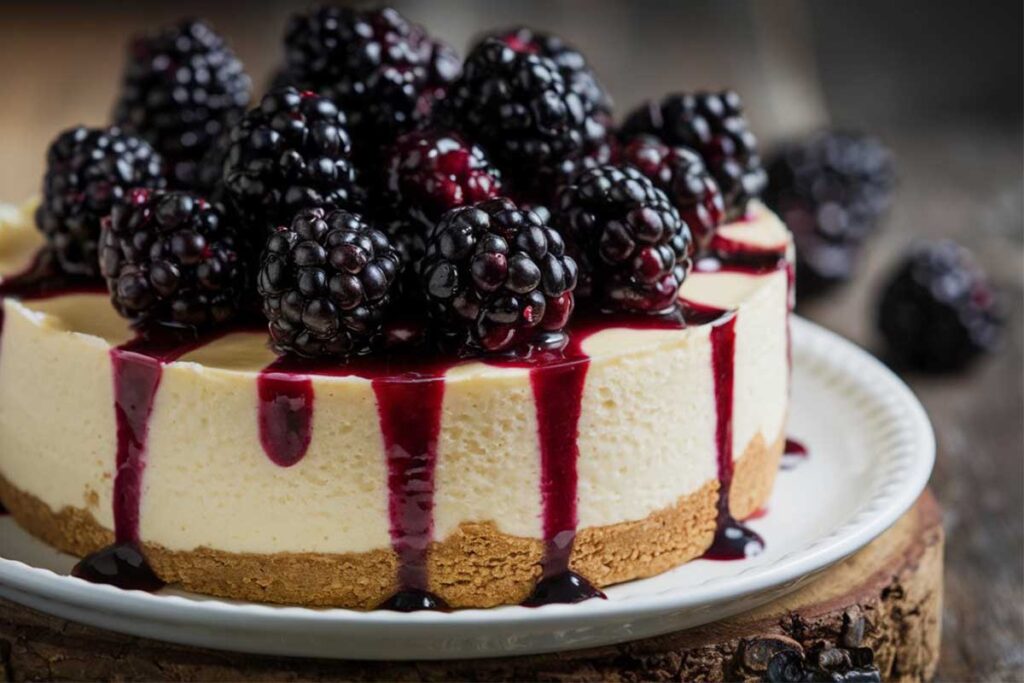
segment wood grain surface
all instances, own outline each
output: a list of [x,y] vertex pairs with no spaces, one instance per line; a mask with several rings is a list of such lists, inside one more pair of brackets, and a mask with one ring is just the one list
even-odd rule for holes
[[[890,268],[908,242],[924,237],[953,237],[972,248],[1003,290],[1009,316],[1004,348],[964,373],[946,377],[904,376],[927,408],[936,429],[940,453],[931,486],[945,511],[947,584],[940,680],[1024,680],[1024,393],[1022,389],[1022,266],[1024,251],[1020,105],[1012,118],[985,115],[991,94],[1011,88],[1010,101],[1020,102],[1020,46],[1008,46],[1018,77],[994,81],[992,61],[971,65],[972,56],[1006,39],[955,24],[976,14],[977,3],[961,2],[944,34],[934,22],[920,23],[924,3],[911,3],[901,25],[851,36],[856,27],[843,12],[817,25],[813,40],[798,44],[797,19],[758,21],[758,12],[740,12],[744,4],[587,2],[592,11],[578,13],[579,3],[405,2],[404,6],[460,46],[478,27],[526,21],[569,35],[592,56],[623,111],[644,96],[684,87],[731,83],[743,93],[756,129],[767,143],[792,130],[794,119],[808,125],[827,120],[877,132],[896,152],[900,178],[897,200],[883,231],[870,242],[856,281],[825,299],[801,306],[800,312],[884,356],[873,327],[876,294]],[[126,34],[188,13],[209,16],[229,37],[259,83],[281,55],[278,40],[291,2],[199,2],[185,0],[174,3],[4,3],[0,13],[0,200],[18,201],[39,188],[45,146],[59,129],[79,122],[101,124],[110,110]],[[979,93],[944,98],[945,108],[915,109],[905,81],[933,78],[935,92],[947,93],[956,64],[956,84],[978,82]],[[914,33],[958,37],[950,50],[940,39],[941,70],[913,54]],[[871,28],[888,3],[847,4],[864,8],[861,19]],[[764,41],[789,30],[783,56],[763,49]],[[827,82],[825,103],[805,81],[817,74]],[[995,3],[1014,10],[1004,21],[1020,30],[1020,3]],[[780,97],[801,91],[812,102],[802,107]],[[775,89],[779,69],[799,80]],[[678,41],[677,26],[701,26]],[[886,109],[874,92],[900,104]],[[818,46],[818,68],[806,52]],[[785,71],[796,60],[807,73]],[[821,34],[830,23],[842,30]]]

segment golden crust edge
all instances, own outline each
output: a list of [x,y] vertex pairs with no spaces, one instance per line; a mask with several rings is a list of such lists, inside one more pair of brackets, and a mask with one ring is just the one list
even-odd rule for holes
[[[396,590],[397,559],[391,549],[349,554],[301,553],[231,553],[203,547],[188,551],[169,550],[157,544],[143,543],[143,549],[154,570],[164,580],[196,593],[240,600],[309,606],[372,609]],[[674,506],[659,510],[640,520],[579,530],[571,558],[571,568],[600,588],[658,574],[700,556],[712,542],[716,520],[717,480],[710,480],[695,492],[681,496]],[[492,522],[464,523],[446,539],[432,543],[428,561],[429,589],[454,608],[489,607],[523,602],[540,576],[543,541],[502,534]],[[68,507],[55,512],[33,495],[15,488],[0,474],[0,501],[26,531],[63,551],[82,557],[113,542],[113,532],[97,523],[88,509]],[[771,492],[784,445],[784,434],[769,445],[757,434],[736,462],[729,506],[735,518],[745,519],[765,504]]]

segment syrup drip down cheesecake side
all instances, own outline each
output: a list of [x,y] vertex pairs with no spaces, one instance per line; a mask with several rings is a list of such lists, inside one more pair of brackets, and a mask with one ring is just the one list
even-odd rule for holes
[[791,235],[758,198],[767,180],[739,97],[732,91],[680,93],[647,103],[615,123],[611,100],[582,54],[557,37],[522,27],[483,34],[463,58],[394,10],[324,7],[294,16],[285,31],[287,63],[272,89],[256,103],[241,62],[211,26],[192,19],[132,42],[111,126],[63,130],[49,147],[39,202],[0,214],[0,501],[21,526],[56,547],[80,557],[74,576],[127,589],[156,590],[169,582],[201,594],[273,603],[406,611],[576,602],[601,598],[605,586],[654,575],[694,559],[743,560],[766,543],[742,522],[763,510],[785,447],[793,273]]

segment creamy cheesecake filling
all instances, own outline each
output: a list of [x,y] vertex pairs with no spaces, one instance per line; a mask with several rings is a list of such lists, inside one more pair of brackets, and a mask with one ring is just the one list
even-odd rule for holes
[[[394,546],[394,500],[388,496],[389,471],[373,382],[357,377],[310,375],[315,404],[311,413],[309,446],[295,463],[283,468],[267,456],[260,433],[257,376],[273,359],[262,332],[239,332],[219,338],[165,365],[153,400],[139,500],[139,537],[175,552],[205,547],[233,553],[360,553]],[[583,339],[581,350],[589,360],[579,407],[579,431],[573,515],[577,529],[641,520],[716,479],[720,469],[716,454],[718,429],[711,324],[672,330],[605,329]],[[114,527],[112,484],[117,475],[115,425],[110,350],[134,336],[103,295],[76,295],[21,302],[7,300],[0,368],[0,472],[14,486],[39,498],[53,510],[86,507],[105,528]],[[545,479],[537,410],[530,370],[467,362],[446,371],[432,486],[431,538],[444,539],[465,523],[491,521],[503,535],[545,538]],[[692,273],[683,287],[682,298],[714,308],[735,309],[730,452],[734,460],[754,438],[773,443],[782,431],[787,395],[786,346],[787,272],[777,269],[736,272],[725,270]],[[786,231],[772,214],[758,207],[753,219],[725,228],[729,240],[762,247],[786,243]],[[60,377],[60,383],[38,381],[42,377]]]

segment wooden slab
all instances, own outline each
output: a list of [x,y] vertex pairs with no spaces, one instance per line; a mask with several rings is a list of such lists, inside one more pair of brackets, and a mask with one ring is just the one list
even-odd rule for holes
[[943,534],[938,506],[928,491],[896,525],[857,554],[829,570],[800,591],[754,611],[720,622],[643,641],[559,654],[472,661],[401,663],[316,660],[256,656],[177,646],[83,626],[0,600],[0,674],[6,680],[53,679],[96,680],[232,680],[257,678],[261,680],[543,680],[575,681],[696,680],[759,680],[801,674],[801,670],[815,669],[819,676],[854,669],[871,673],[870,660],[882,681],[926,681],[933,676],[939,652],[942,581]]

